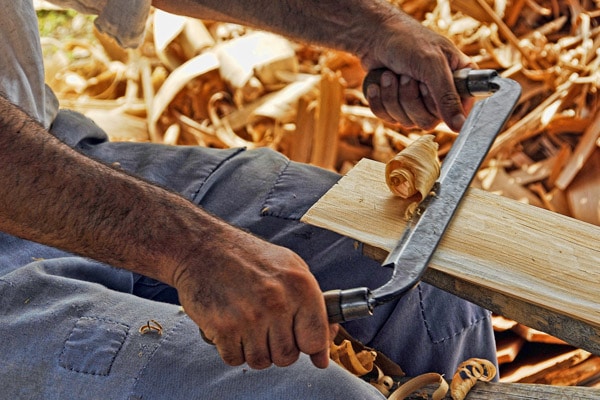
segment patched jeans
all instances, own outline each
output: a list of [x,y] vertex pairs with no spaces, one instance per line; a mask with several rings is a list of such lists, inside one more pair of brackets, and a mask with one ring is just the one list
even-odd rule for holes
[[[0,233],[0,383],[2,398],[21,399],[369,399],[383,398],[374,388],[333,364],[325,370],[316,369],[304,355],[291,367],[254,371],[245,366],[229,367],[222,362],[214,347],[203,342],[195,325],[177,305],[177,293],[172,287],[145,277]],[[377,288],[389,279],[391,272],[363,255],[360,243],[328,231],[301,223],[298,219],[340,178],[337,174],[294,162],[271,150],[213,149],[198,147],[178,147],[144,143],[112,143],[93,122],[75,112],[61,111],[51,129],[52,133],[68,144],[91,157],[113,165],[174,191],[230,223],[297,252],[308,264],[324,290],[364,286]],[[383,352],[399,364],[409,376],[425,372],[439,372],[451,376],[457,364],[470,357],[480,357],[495,361],[495,346],[489,312],[426,284],[420,284],[399,300],[377,308],[373,317],[346,323],[345,328],[360,341]]]

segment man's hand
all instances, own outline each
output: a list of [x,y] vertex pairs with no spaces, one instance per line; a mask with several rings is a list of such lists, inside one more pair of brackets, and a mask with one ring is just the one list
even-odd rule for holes
[[309,355],[316,367],[325,368],[329,361],[330,331],[323,296],[315,279],[304,262],[292,251],[266,242],[243,232],[226,229],[225,240],[214,240],[214,256],[209,260],[190,260],[180,268],[175,281],[181,303],[188,314],[200,327],[207,339],[215,344],[223,360],[233,366],[247,363],[251,368],[262,369],[274,364],[281,367],[290,365],[298,359],[300,351]]
[[377,116],[389,122],[397,122],[407,127],[419,127],[425,129],[431,129],[442,120],[454,131],[459,131],[465,121],[465,110],[471,106],[472,100],[461,100],[453,84],[452,72],[458,69],[475,66],[466,55],[461,52],[446,38],[428,29],[415,20],[406,15],[394,15],[377,28],[377,35],[362,55],[363,64],[367,69],[384,68],[389,70],[381,75],[380,84],[370,84],[367,88],[366,96],[372,110]]

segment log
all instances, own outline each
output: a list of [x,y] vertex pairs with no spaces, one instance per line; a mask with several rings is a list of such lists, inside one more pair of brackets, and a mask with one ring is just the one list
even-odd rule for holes
[[[600,239],[600,227],[596,226],[478,189],[470,188],[432,259],[423,280],[449,292],[471,301],[496,313],[557,337],[572,345],[600,356]],[[406,223],[403,219],[405,203],[390,193],[385,183],[385,164],[371,160],[363,159],[310,209],[302,218],[304,222],[331,230],[365,243],[366,254],[381,261],[400,238]]]

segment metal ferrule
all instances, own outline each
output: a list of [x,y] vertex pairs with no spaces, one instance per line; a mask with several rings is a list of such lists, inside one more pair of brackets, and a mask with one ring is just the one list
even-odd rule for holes
[[324,293],[327,311],[329,318],[329,322],[334,323],[338,323],[361,318],[371,316],[373,312],[373,307],[371,303],[371,297],[370,290],[365,287],[361,287],[345,290],[332,290]]
[[[499,86],[494,78],[498,77],[497,71],[490,69],[483,69],[479,70],[473,69],[464,69],[459,71],[455,75],[455,82],[457,86],[457,90],[462,93],[468,93],[472,96],[487,96],[494,93],[499,90]],[[458,87],[463,84],[463,87]]]

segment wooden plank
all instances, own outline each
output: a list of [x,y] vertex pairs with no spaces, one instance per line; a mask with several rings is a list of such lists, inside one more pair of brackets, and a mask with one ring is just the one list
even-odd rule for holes
[[592,356],[586,360],[566,370],[555,371],[546,375],[534,383],[557,385],[564,386],[570,386],[579,385],[591,379],[595,379],[600,378],[600,357]]
[[581,170],[571,183],[566,191],[566,195],[569,206],[573,216],[579,219],[593,224],[600,225],[600,173],[600,142],[597,142],[599,146],[588,160],[585,169]]
[[596,114],[596,115],[593,121],[586,130],[577,145],[568,163],[562,171],[556,181],[556,186],[562,190],[565,190],[585,164],[585,163],[597,148],[596,142],[600,137],[600,109]]
[[536,351],[531,353],[524,359],[519,362],[513,363],[503,368],[500,377],[501,381],[515,383],[542,383],[537,381],[550,373],[563,371],[586,360],[590,357],[590,353],[580,349],[576,349],[566,346],[547,346],[544,352]]
[[[425,281],[530,327],[555,336],[575,346],[600,356],[600,228],[565,216],[472,188],[466,196],[440,244],[424,277]],[[399,239],[406,223],[403,219],[405,202],[391,195],[384,181],[385,164],[364,159],[315,204],[302,218],[304,222],[329,229],[356,239],[368,245],[369,255],[380,261]]]
[[[465,400],[563,400],[567,399],[572,400],[581,400],[600,399],[600,389],[583,387],[566,387],[537,384],[504,383],[484,382],[478,382],[471,390]],[[405,398],[405,400],[421,400],[429,398],[433,393],[436,387],[432,385],[416,392]],[[447,400],[452,399],[449,393],[442,399]],[[401,382],[405,382],[408,379],[402,379]]]
[[517,335],[511,336],[504,336],[496,339],[496,346],[497,350],[496,352],[497,360],[498,364],[510,363],[514,361],[518,355],[521,349],[525,343],[525,339]]
[[512,320],[505,317],[499,315],[493,314],[492,317],[492,321],[493,327],[495,332],[503,332],[509,330],[510,330],[517,325],[518,325],[518,322]]
[[511,330],[529,342],[543,343],[552,344],[567,344],[562,340],[554,337],[548,334],[526,326],[522,324],[518,324]]
[[296,128],[295,132],[288,134],[286,140],[289,140],[287,155],[292,160],[304,163],[308,163],[310,160],[312,145],[313,133],[315,132],[316,116],[316,106],[307,96],[303,96],[299,99],[298,104]]

